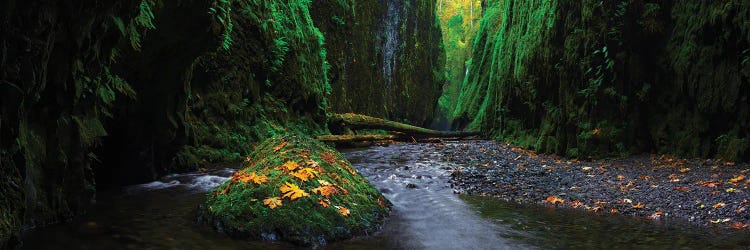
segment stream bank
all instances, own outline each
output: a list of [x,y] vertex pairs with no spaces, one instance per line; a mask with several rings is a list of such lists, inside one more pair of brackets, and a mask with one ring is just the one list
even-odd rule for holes
[[544,206],[570,208],[598,213],[633,215],[651,220],[684,221],[713,228],[731,228],[748,233],[747,225],[750,221],[749,203],[750,197],[750,181],[745,177],[750,169],[749,165],[710,159],[704,160],[694,160],[678,159],[668,155],[646,155],[600,160],[569,160],[550,155],[540,155],[499,142],[483,141],[475,143],[461,143],[438,146],[438,150],[445,153],[446,160],[462,166],[452,173],[452,186],[462,193],[494,197],[507,201],[528,204],[540,204]]
[[[477,163],[491,156],[495,142],[473,141],[469,142],[448,142],[444,145],[421,143],[371,147],[343,152],[357,170],[364,176],[393,203],[393,211],[382,230],[372,235],[327,245],[322,249],[441,249],[450,248],[473,249],[496,249],[625,248],[734,248],[750,246],[746,231],[729,231],[698,226],[682,220],[647,220],[624,215],[603,213],[595,214],[579,210],[559,209],[531,204],[524,205],[490,197],[455,194],[456,177],[451,175],[457,171],[469,172],[472,164],[459,156],[473,157]],[[288,243],[236,240],[195,223],[197,205],[205,199],[206,192],[227,180],[236,169],[230,168],[219,168],[202,173],[198,172],[168,176],[156,182],[132,186],[102,195],[89,214],[77,218],[70,222],[25,232],[25,249],[281,249],[297,249]],[[479,154],[482,147],[486,153]]]

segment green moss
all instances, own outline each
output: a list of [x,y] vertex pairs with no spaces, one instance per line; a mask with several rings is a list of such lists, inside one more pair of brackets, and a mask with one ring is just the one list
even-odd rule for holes
[[[350,163],[337,151],[315,140],[294,136],[275,136],[258,145],[248,158],[243,169],[237,172],[233,179],[223,184],[208,194],[204,209],[205,219],[221,230],[235,236],[259,239],[278,239],[304,245],[321,245],[328,241],[346,239],[358,235],[369,234],[377,230],[390,209],[390,203],[365,179],[353,170]],[[287,183],[296,185],[309,195],[293,199],[284,197],[280,188]],[[268,180],[260,184],[238,181],[240,177],[254,174],[266,176]],[[309,180],[302,180],[290,174],[303,168],[308,168],[315,172],[315,176]],[[324,186],[327,182],[336,192],[327,197],[312,190]],[[281,200],[281,206],[272,208],[263,201],[275,197]],[[295,168],[291,171],[282,165],[294,162]],[[346,209],[350,212],[345,216],[340,209]]]
[[494,137],[541,151],[579,156],[604,156],[653,151],[700,157],[720,156],[729,159],[750,159],[745,140],[749,127],[745,122],[750,115],[746,99],[750,98],[746,60],[750,39],[749,8],[738,1],[712,2],[647,2],[626,0],[612,1],[511,1],[489,1],[473,44],[473,54],[469,64],[469,73],[461,87],[453,117],[465,117],[469,127],[479,128]]

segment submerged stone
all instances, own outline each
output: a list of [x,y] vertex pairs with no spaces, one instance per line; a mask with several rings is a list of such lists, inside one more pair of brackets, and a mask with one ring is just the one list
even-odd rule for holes
[[327,242],[351,238],[355,236],[371,234],[379,229],[390,210],[391,204],[365,178],[360,175],[340,153],[316,140],[294,136],[278,136],[266,140],[255,148],[244,164],[244,168],[236,172],[230,180],[216,188],[207,195],[207,201],[200,207],[199,220],[213,226],[216,230],[238,238],[288,241],[300,245],[323,245]]

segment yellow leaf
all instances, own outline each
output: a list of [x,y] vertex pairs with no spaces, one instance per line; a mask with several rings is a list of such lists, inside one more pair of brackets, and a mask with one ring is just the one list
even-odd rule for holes
[[722,208],[722,207],[726,206],[726,204],[722,202],[720,202],[714,205],[713,206],[714,209]]
[[316,181],[318,182],[318,183],[324,186],[331,185],[332,185],[331,183],[325,180],[320,179]]
[[687,172],[691,170],[690,168],[682,168],[678,170],[682,173],[683,173]]
[[282,194],[282,198],[288,198],[293,201],[299,198],[304,197],[309,197],[308,193],[301,189],[296,185],[288,182],[287,182],[279,188]]
[[296,162],[292,161],[286,161],[282,166],[282,168],[288,171],[292,171],[298,168],[299,166],[300,165]]
[[327,186],[323,186],[313,189],[312,192],[323,196],[327,198],[331,195],[334,194],[338,193],[338,190],[334,187],[331,185],[325,185]]
[[252,182],[259,185],[264,183],[268,181],[268,177],[265,175],[256,175],[256,174],[254,171],[249,177],[251,182]]
[[281,143],[273,148],[273,151],[276,152],[278,151],[287,145],[287,142],[286,141],[282,141]]
[[711,222],[715,224],[728,222],[729,221],[732,219],[728,218],[723,218],[725,219],[721,219],[711,220]]
[[632,206],[633,209],[641,209],[645,207],[645,205],[639,202],[637,204]]
[[350,212],[350,210],[344,207],[338,207],[338,209],[339,213],[343,215],[344,216],[349,216]]
[[272,209],[274,209],[282,205],[282,199],[278,197],[269,197],[271,198],[264,199],[263,204],[267,206]]
[[555,204],[559,203],[564,204],[564,200],[558,197],[554,196],[548,196],[545,200],[545,202],[553,204]]
[[737,190],[733,188],[729,188],[725,190],[727,193],[731,193],[736,191]]

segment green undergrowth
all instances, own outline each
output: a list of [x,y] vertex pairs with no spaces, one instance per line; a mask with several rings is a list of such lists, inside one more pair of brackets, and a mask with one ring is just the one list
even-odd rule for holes
[[228,181],[209,193],[202,212],[202,219],[218,229],[235,237],[258,239],[289,241],[301,245],[322,245],[334,240],[346,239],[359,235],[368,235],[378,230],[390,209],[390,203],[363,177],[351,168],[351,164],[337,151],[315,140],[297,136],[275,136],[257,145],[239,171]]

